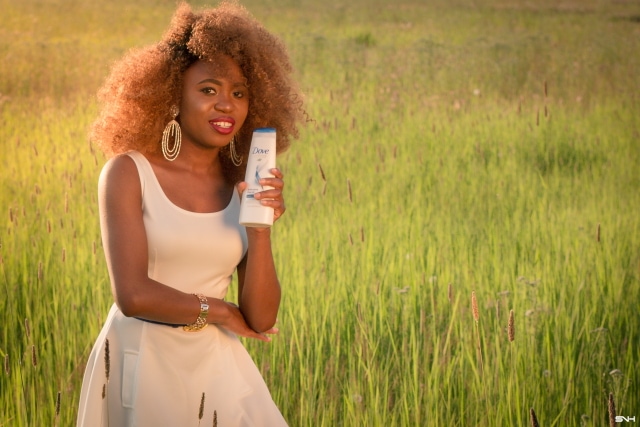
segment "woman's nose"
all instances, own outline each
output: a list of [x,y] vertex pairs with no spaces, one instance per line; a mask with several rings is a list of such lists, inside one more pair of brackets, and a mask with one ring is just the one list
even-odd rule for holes
[[232,107],[232,103],[224,96],[221,96],[218,100],[215,105],[216,110],[227,113],[231,111]]

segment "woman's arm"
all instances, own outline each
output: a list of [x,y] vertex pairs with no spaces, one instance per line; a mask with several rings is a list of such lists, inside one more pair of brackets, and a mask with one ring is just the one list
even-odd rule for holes
[[248,325],[257,332],[267,331],[275,325],[281,297],[281,291],[275,268],[271,249],[270,230],[265,228],[263,232],[257,232],[248,228],[247,233],[249,248],[247,254],[238,267],[238,300],[240,309]]
[[[275,325],[281,298],[281,291],[272,254],[271,243],[271,228],[255,228],[247,227],[248,249],[247,254],[238,267],[238,298],[240,309],[248,325],[257,332],[267,331]],[[277,169],[272,169],[275,178],[266,178],[261,180],[261,184],[273,187],[273,189],[264,191],[256,194],[256,199],[260,199],[263,204],[274,208],[274,223],[286,210],[282,193],[284,187],[283,174]],[[238,187],[240,194],[246,187],[246,183],[241,183]]]
[[[134,162],[129,156],[123,155],[111,159],[104,167],[99,180],[99,205],[102,239],[114,297],[116,303],[125,316],[141,318],[171,324],[192,324],[198,316],[200,311],[200,303],[196,297],[165,285],[148,277],[148,256],[147,239],[142,216],[142,197],[138,172]],[[225,327],[240,335],[266,340],[263,336],[250,329],[239,314],[237,308],[219,299],[208,297],[209,308],[208,323],[215,323]]]

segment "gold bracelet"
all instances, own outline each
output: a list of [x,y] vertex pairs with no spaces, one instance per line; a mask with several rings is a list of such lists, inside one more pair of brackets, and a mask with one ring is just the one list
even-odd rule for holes
[[192,294],[197,297],[200,303],[200,312],[198,317],[194,323],[187,325],[183,326],[183,330],[189,332],[198,332],[205,328],[208,324],[207,322],[207,318],[209,311],[209,306],[207,298],[201,294]]

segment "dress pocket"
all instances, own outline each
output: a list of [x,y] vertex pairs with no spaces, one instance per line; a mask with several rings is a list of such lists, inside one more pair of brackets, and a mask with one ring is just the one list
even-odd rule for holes
[[137,384],[137,369],[138,353],[131,351],[125,351],[124,354],[122,376],[122,406],[126,408],[133,408],[136,394]]

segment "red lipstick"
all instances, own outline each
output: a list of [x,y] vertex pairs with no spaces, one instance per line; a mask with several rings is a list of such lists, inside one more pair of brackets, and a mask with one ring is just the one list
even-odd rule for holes
[[230,117],[222,117],[214,119],[209,121],[211,127],[219,133],[223,135],[227,135],[232,133],[234,129],[235,124],[235,120]]

